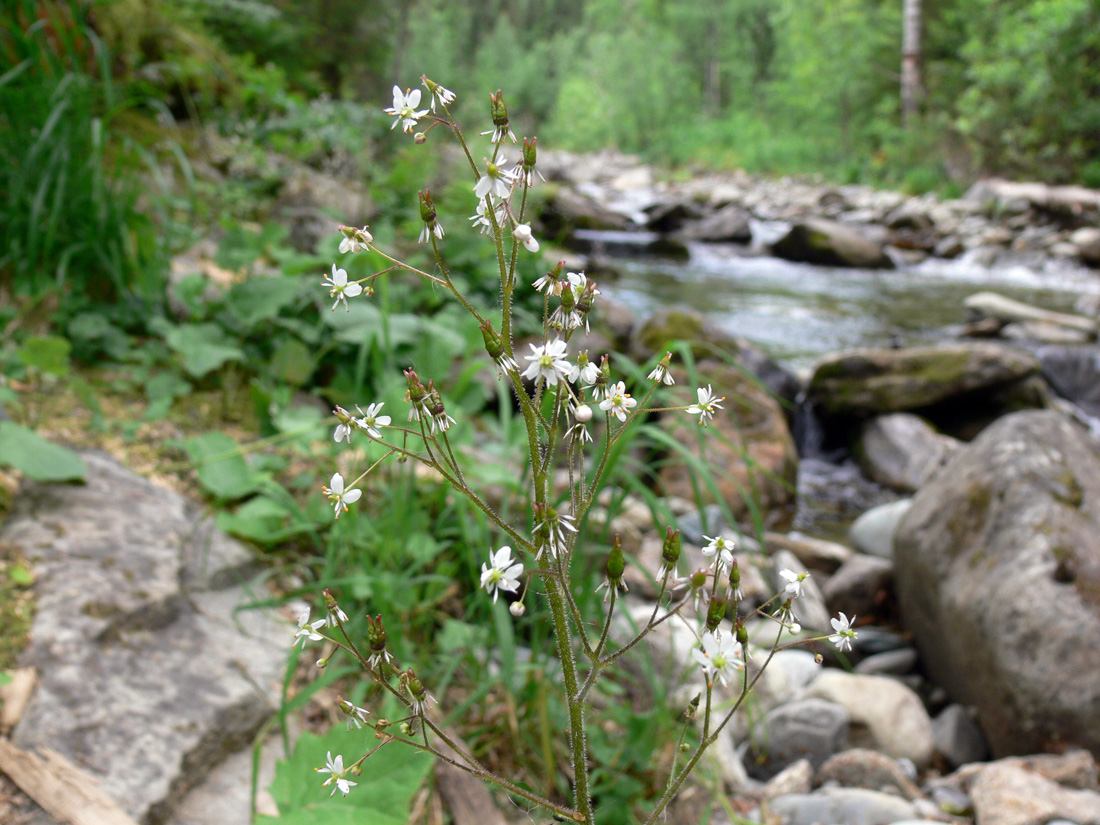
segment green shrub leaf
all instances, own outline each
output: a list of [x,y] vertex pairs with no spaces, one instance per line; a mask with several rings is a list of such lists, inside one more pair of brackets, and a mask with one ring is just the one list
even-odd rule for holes
[[8,421],[0,422],[0,465],[10,466],[36,481],[85,481],[87,473],[87,468],[82,458],[72,450],[55,444],[39,436],[32,431]]

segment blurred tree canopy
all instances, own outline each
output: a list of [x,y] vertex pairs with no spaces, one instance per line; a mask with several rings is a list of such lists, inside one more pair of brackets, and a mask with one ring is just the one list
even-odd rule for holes
[[255,116],[289,94],[359,102],[374,109],[388,104],[392,85],[414,86],[422,72],[459,92],[467,114],[484,115],[488,92],[503,86],[515,121],[548,143],[576,149],[610,145],[670,162],[696,162],[777,172],[810,172],[924,188],[951,178],[960,181],[983,173],[1100,185],[1100,5],[1094,0],[926,0],[922,3],[924,96],[919,117],[903,129],[899,93],[903,0],[321,0],[87,0],[85,7],[95,29],[112,48],[117,72],[157,90],[175,115],[183,119],[218,110],[242,117]]

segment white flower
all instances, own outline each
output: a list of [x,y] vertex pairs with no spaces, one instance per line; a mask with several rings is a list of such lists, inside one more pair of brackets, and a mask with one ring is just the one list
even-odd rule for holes
[[789,569],[782,569],[779,574],[787,583],[784,588],[785,592],[789,594],[791,598],[799,598],[805,595],[803,582],[811,575],[808,573],[797,573]]
[[346,614],[337,604],[333,603],[326,611],[326,616],[324,622],[326,627],[334,628],[338,626],[338,623],[347,623],[349,619]]
[[578,363],[572,366],[567,377],[570,382],[575,383],[579,381],[585,385],[591,385],[595,383],[600,373],[599,366],[591,361],[586,361],[583,365],[578,359]]
[[599,404],[601,410],[612,412],[619,420],[625,422],[629,412],[637,405],[637,401],[626,392],[624,383],[620,381],[608,388],[607,395]]
[[537,292],[542,292],[548,285],[550,288],[550,294],[556,295],[560,295],[564,284],[559,268],[555,268],[536,280],[533,285]]
[[370,436],[377,439],[381,439],[381,434],[377,427],[388,426],[391,422],[391,417],[387,415],[379,415],[384,402],[369,404],[365,413],[357,404],[357,409],[363,417],[356,420],[356,423],[360,429],[365,429]]
[[854,616],[849,619],[845,614],[841,612],[838,618],[833,618],[830,620],[835,633],[829,637],[829,641],[836,645],[839,651],[851,650],[851,641],[857,637],[857,632],[850,627],[854,622],[856,617]]
[[567,310],[563,305],[559,305],[551,315],[549,322],[550,326],[564,330],[568,330],[575,329],[581,326],[583,320],[580,314],[575,307]]
[[345,797],[352,787],[358,784],[346,778],[348,772],[344,769],[342,755],[337,755],[334,760],[329,750],[325,767],[314,769],[319,773],[330,773],[329,777],[322,785],[327,786],[335,781],[335,786],[330,794],[330,798],[338,789]]
[[716,631],[712,633],[704,633],[702,637],[702,649],[692,649],[692,656],[707,674],[708,683],[713,683],[712,676],[716,675],[721,682],[723,686],[728,686],[728,678],[733,670],[743,670],[744,662],[741,656],[741,645],[731,636],[725,636]]
[[428,109],[417,111],[416,107],[420,104],[422,94],[420,89],[412,89],[403,94],[399,86],[395,85],[393,89],[393,106],[383,110],[388,114],[396,118],[391,126],[393,130],[400,122],[404,132],[409,132],[417,123],[418,119],[428,113]]
[[511,556],[512,550],[510,546],[506,545],[494,552],[490,550],[488,566],[483,563],[481,567],[481,587],[485,588],[492,596],[495,604],[500,591],[515,593],[520,585],[519,578],[523,572],[523,563],[514,562]]
[[691,414],[700,416],[699,425],[706,427],[708,419],[713,419],[715,411],[723,408],[719,402],[725,400],[724,397],[720,398],[716,397],[712,392],[710,384],[706,389],[698,388],[697,391],[698,403],[688,407],[686,411]]
[[673,385],[675,381],[669,370],[669,366],[671,358],[671,354],[669,351],[648,376],[649,380],[662,382],[666,385]]
[[340,227],[344,235],[340,243],[339,250],[341,254],[352,253],[358,253],[367,247],[367,245],[373,242],[373,237],[366,226],[360,229],[344,226]]
[[303,650],[307,641],[320,641],[325,638],[316,631],[327,623],[325,619],[320,619],[310,623],[310,609],[306,608],[298,617],[298,629],[294,637],[292,647],[296,646],[301,639]]
[[516,143],[517,139],[507,123],[480,133],[482,135],[491,135],[490,140],[491,143],[502,143],[505,137],[509,137],[512,143]]
[[514,181],[514,171],[508,171],[503,168],[503,163],[497,164],[487,160],[485,174],[480,177],[474,189],[475,196],[483,200],[490,195],[500,199],[507,199],[511,193],[511,187]]
[[345,439],[350,445],[350,439],[353,428],[352,421],[350,414],[341,407],[337,405],[333,412],[340,420],[334,431],[334,441],[338,443]]
[[352,703],[338,696],[337,704],[341,712],[347,716],[347,732],[351,730],[353,724],[357,729],[361,729],[366,721],[366,717],[370,712],[364,708],[358,707]]
[[418,243],[428,243],[433,233],[437,239],[442,239],[446,233],[438,220],[434,220],[430,223],[425,223],[421,231],[418,239]]
[[331,275],[326,277],[322,284],[330,288],[330,297],[335,297],[332,310],[342,301],[350,312],[347,302],[347,297],[355,297],[362,293],[363,287],[357,283],[349,283],[346,270],[337,268],[333,263]]
[[539,251],[539,242],[533,238],[531,227],[527,224],[519,224],[513,231],[514,237],[524,245],[529,252],[536,253]]
[[709,543],[702,549],[702,553],[706,556],[715,556],[714,562],[716,566],[726,568],[731,567],[733,560],[733,550],[736,544],[732,541],[727,541],[722,535],[714,537],[703,536]]
[[329,486],[321,488],[323,492],[334,504],[335,518],[339,519],[340,513],[348,511],[348,504],[358,501],[362,494],[361,489],[352,489],[345,491],[343,478],[340,473],[335,473],[330,480]]
[[542,377],[549,386],[556,386],[559,380],[566,381],[572,368],[571,364],[565,358],[567,347],[566,342],[559,338],[549,342],[542,346],[531,344],[532,355],[524,356],[530,363],[522,374],[524,378],[536,382]]
[[[476,214],[470,217],[473,226],[478,227],[481,234],[491,234],[493,225],[487,211],[488,210],[487,201],[483,199],[478,202]],[[499,199],[494,204],[493,210],[496,220],[498,226],[502,226],[507,219],[507,205]]]
[[452,91],[438,84],[429,84],[428,79],[422,75],[422,84],[428,89],[431,96],[431,109],[434,113],[437,101],[444,106],[450,105],[456,98],[456,94]]
[[543,552],[548,550],[555,559],[559,553],[564,553],[568,547],[568,539],[566,532],[577,532],[571,516],[556,513],[552,508],[537,508],[534,533],[535,542],[538,549],[535,560],[540,559]]

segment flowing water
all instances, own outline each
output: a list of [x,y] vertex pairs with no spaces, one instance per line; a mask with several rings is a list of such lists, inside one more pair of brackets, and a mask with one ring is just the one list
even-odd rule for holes
[[611,259],[619,278],[600,284],[609,296],[629,305],[641,318],[667,306],[689,306],[703,313],[725,331],[751,340],[788,367],[804,368],[826,353],[859,346],[910,346],[946,340],[968,319],[962,300],[976,292],[989,290],[1049,310],[1073,312],[1075,300],[1083,294],[1100,294],[1100,277],[1072,266],[1048,266],[1043,272],[1023,266],[988,268],[963,259],[952,261],[937,260],[895,270],[863,270],[812,266],[765,256],[747,256],[733,246],[692,245],[690,261],[674,263],[640,255],[617,255]]

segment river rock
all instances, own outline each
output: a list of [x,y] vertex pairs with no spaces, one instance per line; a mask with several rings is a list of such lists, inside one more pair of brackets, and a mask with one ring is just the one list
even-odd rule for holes
[[914,492],[942,467],[960,445],[957,440],[937,433],[924,419],[908,413],[894,413],[872,419],[863,426],[857,452],[862,467],[868,476],[879,483],[904,492]]
[[964,300],[964,306],[970,311],[984,317],[992,317],[1004,322],[1041,322],[1064,327],[1094,336],[1097,331],[1097,322],[1093,319],[1082,316],[1051,311],[1025,304],[994,292],[985,291],[973,294]]
[[928,765],[934,749],[931,721],[922,703],[915,693],[904,685],[888,677],[852,674],[836,669],[826,669],[803,693],[806,698],[819,698],[842,705],[853,719],[848,735],[852,746],[870,748],[895,758],[908,758],[920,768]]
[[915,819],[919,813],[913,804],[894,795],[868,789],[827,787],[810,794],[794,794],[778,797],[761,805],[766,811],[765,821],[780,823],[784,825],[820,825],[824,823],[842,823],[846,825],[891,825],[902,820]]
[[750,745],[748,767],[750,774],[757,778],[771,778],[798,761],[806,759],[814,770],[846,746],[850,717],[845,708],[826,700],[811,698],[782,705],[769,711],[753,733]]
[[225,757],[248,744],[277,706],[291,629],[260,610],[237,610],[254,599],[271,598],[264,591],[242,587],[254,565],[249,551],[219,531],[183,498],[130,472],[102,453],[85,452],[86,486],[24,484],[0,533],[0,542],[14,544],[34,567],[38,602],[30,643],[22,662],[38,670],[39,687],[12,736],[19,747],[49,746],[94,775],[102,789],[139,821],[162,821],[183,794]]
[[975,707],[995,756],[1076,744],[1100,754],[1100,647],[1091,641],[1100,638],[1100,458],[1093,440],[1055,411],[1010,414],[987,429],[967,449],[960,451],[937,478],[919,492],[899,529],[895,565],[895,583],[905,623],[922,651],[930,677],[946,688],[953,700]]
[[647,217],[645,228],[663,234],[667,234],[677,231],[690,221],[696,221],[703,217],[703,211],[697,203],[687,198],[675,198],[675,199],[659,201],[645,210]]
[[1100,346],[1078,346],[1046,345],[1036,350],[1043,376],[1058,395],[1076,404],[1092,417],[1100,417]]
[[1071,790],[1020,766],[996,762],[983,766],[969,789],[976,818],[982,825],[1046,825],[1053,820],[1068,820],[1081,825],[1100,825],[1100,793],[1089,790]]
[[798,378],[751,342],[728,334],[700,313],[683,307],[658,310],[633,331],[631,354],[640,361],[662,357],[674,340],[690,343],[693,357],[698,361],[714,356],[716,348],[727,351],[735,356],[738,363],[779,401],[792,409],[801,388]]
[[827,581],[822,589],[829,612],[834,615],[839,612],[844,612],[850,617],[871,614],[881,607],[892,591],[893,573],[893,564],[890,560],[870,555],[856,554],[836,571]]
[[894,559],[896,535],[899,525],[911,506],[912,499],[901,499],[872,509],[861,515],[849,528],[849,539],[853,546],[861,552],[889,560]]
[[707,242],[719,242],[748,243],[752,241],[752,234],[749,213],[735,204],[731,204],[699,220],[687,223],[681,231],[681,236],[688,240]]
[[817,786],[833,784],[845,787],[863,788],[893,794],[912,801],[922,797],[922,792],[905,773],[895,760],[876,751],[862,748],[853,748],[830,757],[817,771],[814,781]]
[[1074,231],[1070,237],[1070,242],[1076,249],[1077,254],[1084,262],[1094,266],[1100,265],[1100,228],[1092,227],[1083,227]]
[[591,198],[585,196],[570,187],[548,184],[545,188],[545,201],[537,220],[545,237],[556,239],[566,238],[578,229],[607,230],[626,230],[631,222],[625,215],[613,211]]
[[807,392],[808,398],[818,410],[828,414],[866,416],[884,413],[914,410],[970,394],[973,399],[979,390],[987,393],[1019,382],[1038,371],[1038,361],[1030,354],[1008,347],[982,342],[903,349],[855,349],[826,356],[816,364]]
[[760,798],[769,799],[788,794],[808,794],[812,789],[812,782],[814,774],[813,766],[808,759],[801,759],[789,765],[769,780],[760,791]]
[[829,573],[834,572],[854,556],[853,550],[845,545],[835,542],[804,535],[798,532],[782,533],[766,532],[764,538],[770,550],[781,549],[790,551],[807,567]]
[[933,732],[937,753],[941,755],[951,767],[956,768],[963,765],[982,761],[988,758],[988,747],[984,735],[974,719],[971,711],[960,704],[954,703],[944,708],[933,720]]
[[1096,339],[1094,334],[1071,328],[1056,323],[1045,321],[1021,321],[1007,324],[1002,327],[999,332],[999,337],[1009,341],[1034,342],[1049,344],[1084,344]]
[[916,649],[911,647],[901,648],[901,649],[874,654],[858,662],[853,671],[858,674],[893,676],[904,677],[912,674],[919,659]]
[[[704,361],[697,365],[701,384],[710,384],[718,395],[725,396],[724,409],[718,411],[701,440],[695,418],[681,413],[663,417],[659,425],[689,452],[700,456],[714,479],[718,492],[736,519],[747,518],[756,506],[768,522],[786,518],[784,514],[793,509],[798,456],[783,410],[767,391],[738,367],[713,361]],[[695,497],[697,469],[678,461],[664,465],[658,475],[665,494],[691,499]],[[665,392],[671,406],[687,405],[697,401],[694,390],[680,383]],[[711,490],[698,484],[704,502],[713,501]]]
[[876,243],[852,226],[828,220],[811,218],[794,224],[786,234],[772,245],[772,253],[783,259],[825,266],[888,269],[893,269],[894,265],[880,243]]

